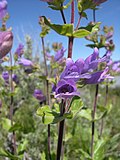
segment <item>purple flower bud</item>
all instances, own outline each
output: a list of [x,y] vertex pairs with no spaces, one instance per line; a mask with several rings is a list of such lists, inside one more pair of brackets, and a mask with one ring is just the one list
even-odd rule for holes
[[7,53],[8,54],[12,47],[13,41],[13,35],[11,31],[5,31],[1,32],[0,30],[0,59],[4,57],[4,55],[5,57]]
[[3,79],[6,81],[10,80],[9,79],[9,75],[8,71],[4,72],[2,74]]
[[20,60],[19,58],[18,64],[19,64],[26,67],[32,67],[33,66],[33,62],[27,59],[23,58],[21,58]]
[[57,51],[54,57],[54,60],[57,61],[61,60],[64,55],[64,54],[66,50],[65,48],[64,50],[63,46],[59,51]]
[[15,54],[19,56],[17,57],[21,57],[24,52],[24,45],[23,44],[19,44],[18,48],[16,49]]
[[41,90],[37,89],[35,89],[34,92],[33,96],[38,100],[41,102],[43,102],[47,99],[46,98],[43,94]]
[[8,4],[6,0],[2,0],[0,3],[0,19],[4,18],[7,12],[7,4]]
[[77,92],[77,89],[74,81],[72,80],[67,80],[67,81],[62,79],[62,80],[59,81],[56,87],[55,92],[55,98],[63,98],[61,99],[71,98],[76,95],[77,96],[78,96],[81,94]]

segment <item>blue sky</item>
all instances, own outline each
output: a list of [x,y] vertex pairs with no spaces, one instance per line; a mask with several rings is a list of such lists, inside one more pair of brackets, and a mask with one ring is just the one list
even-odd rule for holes
[[[54,11],[47,7],[47,3],[43,2],[39,0],[8,0],[8,11],[10,15],[10,18],[7,23],[7,26],[13,28],[14,38],[14,43],[13,50],[20,43],[24,43],[24,38],[25,34],[30,34],[33,39],[34,43],[34,49],[36,49],[38,45],[39,46],[41,50],[41,44],[39,36],[40,31],[40,27],[38,23],[38,20],[39,16],[45,15],[46,17],[51,19],[51,22],[56,23],[62,23],[62,20],[59,12],[58,11]],[[100,10],[97,11],[96,16],[97,21],[98,21],[102,22],[101,26],[107,25],[108,26],[113,26],[114,28],[114,35],[113,39],[116,46],[115,50],[113,53],[113,59],[116,60],[120,59],[120,22],[119,18],[120,10],[120,0],[108,0],[108,1],[104,3],[100,6]],[[75,39],[74,43],[73,54],[73,59],[75,60],[80,57],[85,58],[94,51],[85,46],[90,41],[86,41],[83,37],[82,39]],[[64,47],[67,48],[67,43],[68,39],[65,37],[57,35],[58,34],[53,31],[51,31],[49,35],[46,38],[46,42],[48,42],[52,45],[52,42],[62,42]],[[92,11],[88,9],[88,20],[85,20],[85,19],[81,21],[81,25],[85,25],[90,21],[92,20]],[[69,23],[70,15],[69,16],[70,11],[69,8],[68,10],[65,10],[65,15]],[[100,53],[102,56],[105,52],[105,50],[101,50]],[[76,18],[76,20],[78,15],[76,10],[75,14]]]

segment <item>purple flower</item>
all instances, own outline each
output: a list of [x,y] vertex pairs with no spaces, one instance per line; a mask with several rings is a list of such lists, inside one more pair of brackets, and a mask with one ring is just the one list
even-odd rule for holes
[[115,72],[120,73],[120,62],[119,61],[115,61],[117,62],[114,62],[112,66],[112,70]]
[[6,0],[2,0],[0,3],[0,19],[4,18],[7,12],[7,4],[8,4]]
[[92,74],[91,73],[91,78],[87,79],[84,80],[84,83],[87,84],[97,84],[102,82],[106,79],[111,79],[115,78],[106,73],[110,70],[108,69],[110,68],[106,67],[105,70],[96,72]]
[[24,52],[24,45],[23,44],[19,44],[18,48],[16,49],[15,54],[19,56],[17,57],[21,57]]
[[19,64],[26,67],[32,67],[33,66],[33,62],[27,59],[23,58],[22,58],[18,60],[18,64]]
[[59,81],[56,87],[55,92],[55,98],[63,98],[61,99],[71,98],[76,95],[79,96],[80,95],[77,91],[76,85],[74,81],[72,80],[63,80],[63,79]]
[[65,48],[64,50],[63,46],[61,49],[57,51],[54,57],[55,62],[56,61],[60,61],[63,57],[66,50]]
[[8,71],[4,72],[2,74],[3,79],[6,81],[10,80],[9,79],[9,75]]
[[108,32],[105,36],[106,40],[110,40],[108,39],[112,38],[113,34],[112,30],[111,32]]
[[102,3],[106,2],[108,0],[94,0],[92,1],[96,4],[94,5],[100,5]]
[[13,35],[11,31],[2,31],[4,32],[0,31],[0,59],[4,57],[4,55],[5,57],[7,53],[8,54],[12,47],[13,41]]
[[12,79],[16,84],[19,83],[19,80],[17,75],[16,74],[12,74]]
[[35,89],[34,92],[33,96],[38,100],[41,102],[43,102],[47,99],[46,98],[43,94],[41,90],[37,89]]
[[72,80],[77,81],[81,78],[90,78],[90,76],[89,72],[94,70],[97,69],[98,63],[99,63],[99,59],[97,59],[98,55],[98,50],[99,49],[95,48],[93,54],[92,54],[87,58],[84,60],[80,58],[81,59],[79,59],[75,62],[70,58],[69,57],[66,61],[66,67],[64,71],[62,73],[60,78],[63,79],[63,78],[66,79],[74,79]]

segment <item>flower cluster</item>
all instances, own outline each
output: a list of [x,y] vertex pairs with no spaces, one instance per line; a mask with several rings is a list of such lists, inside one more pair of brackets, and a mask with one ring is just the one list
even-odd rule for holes
[[[9,78],[10,76],[8,71],[4,71],[6,72],[2,72],[2,77],[7,85],[9,82]],[[19,80],[17,75],[16,74],[12,74],[12,79],[17,85],[19,82]]]
[[55,95],[56,99],[58,97],[65,99],[63,98],[69,98],[75,95],[79,95],[78,91],[77,93],[76,82],[80,81],[83,85],[90,84],[97,84],[103,81],[107,78],[112,78],[108,73],[109,69],[107,66],[104,70],[98,71],[96,71],[98,67],[98,65],[102,62],[106,62],[108,58],[108,55],[109,53],[104,56],[105,57],[99,58],[99,53],[97,48],[95,48],[93,53],[84,60],[80,58],[75,62],[70,58],[69,57],[66,61],[66,66],[60,77],[60,80],[57,85],[55,91]]

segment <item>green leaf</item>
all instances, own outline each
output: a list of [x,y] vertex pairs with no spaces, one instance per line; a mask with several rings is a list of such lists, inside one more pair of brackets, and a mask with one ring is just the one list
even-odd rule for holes
[[92,109],[83,109],[79,112],[79,116],[86,119],[90,121],[92,121],[91,110]]
[[72,36],[73,30],[73,25],[71,24],[67,24],[61,25],[53,24],[48,21],[44,15],[43,18],[44,16],[44,21],[46,25],[47,25],[52,29],[58,33],[58,34],[66,36]]
[[99,139],[101,140],[98,140],[95,146],[94,153],[94,160],[103,160],[105,154],[104,153],[104,149],[106,142],[107,141],[103,139]]
[[81,154],[85,157],[83,158],[86,158],[88,160],[92,160],[91,156],[86,152],[82,149],[80,149]]
[[19,156],[20,155],[23,154],[26,149],[28,142],[28,140],[26,139],[24,139],[23,143],[20,143],[17,148],[17,152]]
[[81,98],[77,96],[74,96],[72,100],[70,105],[70,109],[73,115],[74,118],[80,111],[83,106],[83,102]]
[[6,150],[3,150],[1,147],[0,149],[0,157],[7,157],[11,159],[9,160],[23,160],[18,156],[12,155],[11,153]]
[[11,127],[11,120],[7,118],[2,118],[2,126],[5,130],[9,131],[9,130]]
[[9,132],[11,132],[16,131],[21,129],[22,127],[20,124],[16,123],[12,126],[11,127],[9,130]]
[[42,117],[42,122],[45,124],[49,124],[53,123],[51,124],[57,123],[65,119],[65,118],[70,119],[71,119],[73,115],[72,114],[71,112],[67,113],[66,113],[62,116],[60,116],[60,112],[57,112],[53,110],[51,110],[49,106],[42,106],[44,107],[40,107],[37,111],[37,115]]

